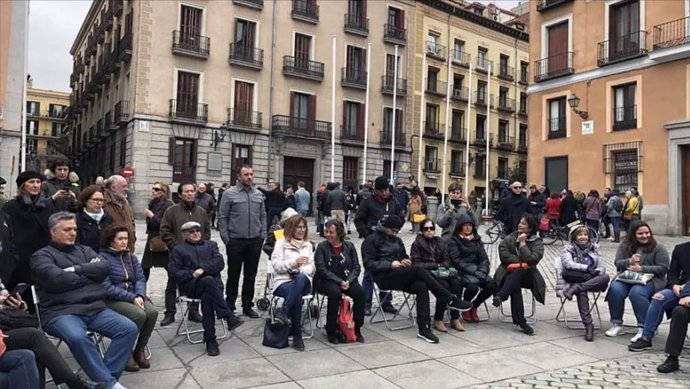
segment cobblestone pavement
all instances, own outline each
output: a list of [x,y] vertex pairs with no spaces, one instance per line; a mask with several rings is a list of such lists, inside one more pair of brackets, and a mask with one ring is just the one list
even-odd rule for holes
[[[313,338],[306,341],[307,352],[300,353],[290,348],[278,350],[261,346],[263,320],[249,320],[221,344],[221,357],[206,357],[203,345],[191,345],[181,336],[174,334],[181,314],[174,325],[156,329],[150,342],[153,353],[152,368],[138,373],[125,373],[121,382],[129,388],[268,388],[277,389],[300,388],[399,388],[516,387],[520,388],[559,387],[593,388],[624,387],[687,388],[690,380],[690,361],[681,357],[681,372],[665,375],[656,372],[656,366],[664,360],[663,348],[669,324],[663,323],[654,341],[655,351],[634,354],[626,350],[630,335],[607,339],[602,332],[608,328],[608,309],[602,297],[599,303],[603,328],[597,330],[594,343],[582,340],[582,330],[571,330],[555,320],[560,303],[553,293],[555,283],[554,260],[560,253],[561,243],[547,247],[540,268],[548,287],[546,306],[538,305],[536,313],[535,336],[527,337],[510,324],[500,321],[498,310],[490,306],[481,315],[490,314],[490,320],[465,325],[467,332],[437,333],[442,341],[434,346],[418,339],[414,328],[392,332],[380,324],[370,324],[368,319],[363,329],[366,344],[332,345],[327,342],[323,333],[317,329]],[[166,275],[162,269],[152,269],[148,294],[162,311]],[[603,240],[600,249],[609,271],[613,272],[613,260],[617,245]],[[266,256],[262,254],[256,285],[256,298],[263,294],[265,283]],[[144,222],[138,221],[136,254],[143,253],[146,236]],[[669,250],[687,238],[657,237]],[[497,244],[486,247],[494,269],[498,265]],[[408,250],[415,236],[404,227],[400,235]],[[567,313],[577,322],[575,303],[566,303]],[[322,240],[313,232],[313,218],[310,222],[310,238],[317,243]],[[635,324],[629,305],[625,317],[627,324]],[[217,231],[213,231],[213,239],[225,250]],[[358,249],[361,244],[355,233],[350,238]],[[75,364],[65,346],[60,349]]]

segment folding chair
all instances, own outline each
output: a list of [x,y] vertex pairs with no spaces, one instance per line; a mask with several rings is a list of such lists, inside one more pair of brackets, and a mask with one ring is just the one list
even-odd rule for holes
[[[536,315],[536,299],[529,289],[524,289],[524,288],[520,291],[524,294],[526,290],[530,293],[531,297],[531,311],[529,315],[525,315],[526,322],[529,324],[533,324],[537,322]],[[504,305],[502,302],[499,308],[499,320],[502,322],[508,322],[512,323],[512,318],[511,314],[504,311]]]
[[[416,303],[415,299],[411,305],[409,302],[409,298],[415,296],[402,291],[403,297],[403,301],[399,306],[395,307],[397,311],[390,319],[382,309],[382,302],[379,296],[379,292],[385,292],[384,301],[389,295],[392,296],[393,290],[380,290],[377,284],[374,281],[374,289],[373,294],[377,303],[377,309],[371,314],[370,323],[374,324],[384,322],[386,327],[391,331],[393,331],[410,328],[416,325],[416,320],[412,313]],[[407,307],[407,317],[403,319],[397,319],[401,314],[403,308]],[[392,327],[391,323],[402,321],[409,323],[400,326]],[[381,319],[377,319],[377,315],[381,315]]]
[[[311,339],[314,335],[314,326],[311,307],[314,296],[313,291],[312,293],[302,296],[302,331],[304,335],[302,339],[306,340]],[[278,302],[285,299],[283,298],[272,294],[270,299],[269,312],[271,319],[274,319],[275,312],[278,307]],[[273,279],[275,272],[271,262],[267,260],[267,277],[270,281],[269,285],[273,285]],[[308,320],[308,324],[309,330],[305,330],[305,320]]]
[[[191,344],[198,344],[203,342],[203,338],[193,340],[192,335],[198,334],[204,332],[203,328],[199,329],[189,329],[189,321],[187,317],[192,304],[196,303],[197,305],[201,303],[201,299],[196,299],[181,295],[177,298],[178,310],[183,312],[182,320],[178,326],[176,333],[177,336],[184,335]],[[222,326],[222,336],[217,336],[216,339],[221,340],[227,337],[228,333],[225,321],[221,319],[220,321]],[[184,327],[184,331],[181,332],[182,327]]]
[[[560,306],[556,316],[556,321],[565,323],[567,329],[584,329],[584,325],[582,325],[580,315],[568,317],[566,310],[566,305],[567,299],[559,296]],[[598,305],[598,300],[602,292],[588,292],[593,296],[590,299],[589,313],[595,312],[594,328],[598,329],[602,328],[602,322]],[[559,257],[555,259],[554,267],[556,272],[556,281],[560,280],[562,269],[562,265]]]

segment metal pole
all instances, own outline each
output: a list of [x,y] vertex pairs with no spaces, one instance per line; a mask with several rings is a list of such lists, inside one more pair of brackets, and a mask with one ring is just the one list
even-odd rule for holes
[[470,61],[469,66],[469,81],[468,86],[467,107],[465,120],[466,122],[466,137],[465,160],[465,178],[466,176],[464,192],[465,196],[468,196],[470,169],[470,116],[472,100],[472,64]]
[[485,213],[489,215],[489,171],[490,151],[491,131],[490,133],[491,125],[490,117],[491,107],[491,83],[492,63],[486,59],[484,60],[488,63],[487,88],[485,92],[487,118],[485,123],[486,127],[485,135],[486,139],[485,175],[485,192],[486,190],[485,199]]
[[423,161],[422,161],[423,129],[424,125],[422,120],[424,113],[425,101],[424,84],[425,82],[424,73],[427,67],[427,59],[425,54],[423,60],[421,71],[421,79],[422,85],[421,89],[420,110],[419,136],[418,149],[418,157],[417,181],[421,188],[423,187],[421,182],[422,168]]
[[391,157],[390,180],[391,184],[394,177],[393,172],[394,174],[395,158],[394,160],[395,152],[395,142],[396,128],[397,106],[397,91],[398,69],[398,52],[399,46],[395,45],[394,71],[393,90],[393,112],[391,134]]
[[371,64],[371,43],[368,43],[367,48],[367,73],[366,75],[367,81],[365,100],[365,106],[364,141],[364,157],[362,176],[362,184],[366,183],[367,172],[368,138],[369,116],[370,83],[371,72],[370,68]]
[[441,203],[444,204],[445,198],[445,192],[447,188],[446,182],[447,176],[447,162],[448,140],[449,133],[448,135],[450,116],[450,100],[451,86],[450,82],[451,74],[451,62],[450,51],[448,51],[447,66],[447,81],[445,119],[444,149],[443,152],[442,182],[441,195],[442,193]]
[[332,82],[331,105],[331,171],[330,182],[335,182],[335,108],[336,86],[336,47],[337,41],[336,36],[333,36],[332,41]]

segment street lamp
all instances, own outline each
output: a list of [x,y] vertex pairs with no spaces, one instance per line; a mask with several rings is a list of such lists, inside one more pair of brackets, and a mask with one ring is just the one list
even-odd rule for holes
[[573,110],[574,112],[580,116],[583,120],[587,120],[588,118],[588,112],[586,111],[578,110],[577,108],[579,105],[581,99],[574,94],[572,94],[567,100],[569,105]]
[[228,130],[227,126],[224,124],[217,129],[213,129],[212,145],[215,152],[217,149],[217,145],[225,141],[224,140],[226,135],[226,131]]

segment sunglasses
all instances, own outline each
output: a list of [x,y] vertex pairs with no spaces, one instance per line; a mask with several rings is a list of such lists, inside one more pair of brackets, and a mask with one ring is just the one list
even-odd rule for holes
[[522,189],[522,187],[520,186],[516,186],[512,187],[512,189]]
[[152,189],[150,190],[157,192],[162,191],[162,189],[157,187],[152,187]]
[[435,227],[423,227],[422,230],[425,231],[434,231],[435,229]]

